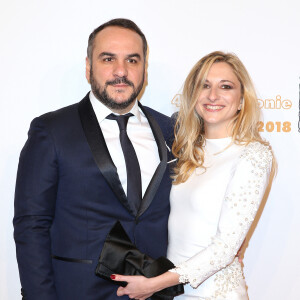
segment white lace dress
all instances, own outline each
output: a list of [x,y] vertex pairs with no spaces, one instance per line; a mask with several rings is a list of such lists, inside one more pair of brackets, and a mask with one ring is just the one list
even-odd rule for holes
[[207,139],[205,147],[205,161],[206,171],[198,167],[186,182],[172,187],[170,199],[171,203],[171,211],[169,219],[169,237],[168,258],[175,264],[176,268],[172,270],[180,275],[180,281],[185,284],[185,294],[176,298],[176,300],[214,299],[241,300],[248,299],[245,282],[240,264],[235,256],[245,237],[254,218],[267,186],[272,160],[272,154],[270,148],[257,142],[244,146],[234,144],[224,150],[231,142],[231,138]]

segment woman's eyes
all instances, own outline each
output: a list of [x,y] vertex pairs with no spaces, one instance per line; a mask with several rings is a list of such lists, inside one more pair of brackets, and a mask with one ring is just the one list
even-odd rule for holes
[[[220,86],[222,89],[232,89],[232,86],[227,84],[224,84]],[[203,89],[209,89],[210,87],[210,85],[208,84],[203,84]]]
[[224,85],[221,86],[223,90],[224,89],[232,89],[232,86],[224,84]]

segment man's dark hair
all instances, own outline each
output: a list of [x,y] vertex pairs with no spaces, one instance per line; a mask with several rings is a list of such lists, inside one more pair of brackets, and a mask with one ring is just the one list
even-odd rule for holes
[[90,35],[88,41],[87,56],[90,62],[92,62],[92,54],[94,46],[94,41],[97,34],[101,31],[107,27],[114,26],[124,28],[131,30],[135,32],[142,38],[144,59],[146,59],[147,49],[147,42],[145,36],[138,26],[132,21],[128,19],[118,18],[117,19],[113,19],[101,25],[94,30]]

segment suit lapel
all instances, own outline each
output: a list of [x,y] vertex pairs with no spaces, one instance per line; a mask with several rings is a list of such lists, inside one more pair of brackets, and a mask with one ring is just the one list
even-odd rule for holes
[[131,214],[135,216],[136,212],[134,208],[130,206],[124,191],[121,184],[116,168],[112,160],[103,135],[96,116],[89,99],[88,94],[79,104],[78,110],[82,125],[87,141],[89,145],[94,159],[97,165],[108,184],[111,188],[115,195],[123,205]]
[[139,209],[137,217],[141,216],[147,209],[150,205],[158,189],[165,172],[167,164],[167,149],[164,137],[160,127],[157,122],[154,118],[139,102],[139,106],[147,118],[153,133],[155,139],[157,144],[160,160],[160,162],[149,184],[142,200],[141,205]]

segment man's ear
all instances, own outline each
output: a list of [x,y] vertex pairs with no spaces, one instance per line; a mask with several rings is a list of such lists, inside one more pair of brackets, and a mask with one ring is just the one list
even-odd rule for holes
[[90,82],[90,71],[91,67],[90,60],[89,61],[88,57],[86,57],[86,78],[89,84]]

